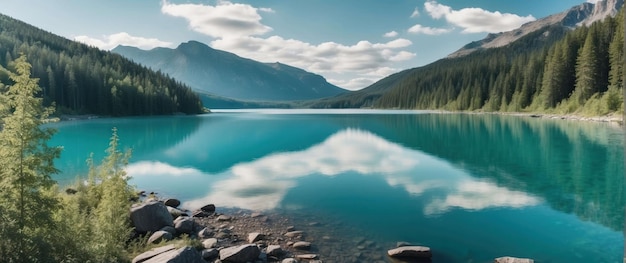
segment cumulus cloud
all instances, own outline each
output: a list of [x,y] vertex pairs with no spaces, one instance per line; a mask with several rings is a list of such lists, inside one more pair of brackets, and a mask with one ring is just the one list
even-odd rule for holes
[[81,42],[91,46],[97,47],[104,50],[109,50],[114,48],[119,45],[132,46],[148,50],[157,47],[171,47],[173,44],[170,42],[162,41],[158,39],[154,38],[148,38],[133,36],[125,32],[119,32],[121,33],[112,34],[107,36],[103,36],[102,39],[95,38],[83,35],[74,37],[75,41]]
[[398,32],[394,31],[391,31],[386,33],[382,36],[390,38],[396,37],[398,36]]
[[[189,24],[190,29],[215,38],[210,44],[214,48],[231,52],[241,56],[263,62],[280,62],[301,68],[322,75],[333,74],[342,75],[345,79],[330,83],[349,89],[363,88],[376,80],[370,75],[364,75],[389,66],[397,62],[411,59],[416,55],[403,49],[413,44],[409,40],[400,38],[384,43],[372,43],[368,41],[362,41],[352,44],[342,44],[334,42],[310,43],[295,39],[284,38],[276,35],[270,36],[263,36],[267,33],[272,32],[272,28],[262,23],[262,13],[275,13],[271,8],[259,8],[246,4],[242,4],[225,1],[218,1],[215,5],[197,4],[176,4],[163,1],[161,11],[165,14],[186,19]],[[399,34],[394,31],[385,33],[385,37],[394,38]],[[366,84],[363,86],[355,87],[358,84]]]
[[429,27],[420,25],[421,24],[417,24],[408,29],[408,32],[416,34],[437,35],[439,35],[447,33],[451,31],[451,29]]
[[[273,36],[265,38],[250,36],[243,37],[231,37],[214,40],[211,44],[214,48],[231,51],[241,56],[265,62],[280,62],[302,68],[322,75],[326,73],[347,74],[355,74],[358,78],[370,73],[389,66],[393,62],[410,60],[416,54],[401,50],[413,44],[410,40],[400,38],[384,43],[372,43],[368,41],[360,41],[352,45],[345,45],[333,42],[325,42],[317,45],[294,39],[286,39],[279,36]],[[356,80],[360,83],[366,83],[362,80]]]
[[273,13],[274,10],[267,8],[256,8],[250,5],[244,4],[234,3],[226,1],[219,1],[215,6],[199,4],[174,4],[164,1],[161,7],[161,12],[171,16],[183,18],[187,20],[191,29],[200,33],[215,37],[261,35],[272,30],[272,28],[261,23],[262,18],[259,12]]
[[464,33],[479,33],[483,32],[490,33],[495,33],[513,30],[521,26],[522,24],[536,20],[532,15],[529,15],[524,17],[508,13],[502,13],[498,11],[493,12],[478,8],[465,8],[458,10],[453,10],[451,7],[443,5],[435,1],[426,1],[424,5],[426,12],[433,18],[438,19],[443,18],[449,23],[462,28]]

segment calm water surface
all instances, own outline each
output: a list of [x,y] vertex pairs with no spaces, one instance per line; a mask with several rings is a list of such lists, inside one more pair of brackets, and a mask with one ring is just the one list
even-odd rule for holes
[[624,134],[620,128],[605,124],[491,115],[446,114],[398,111],[300,111],[262,110],[252,112],[234,111],[194,116],[108,119],[63,122],[53,125],[60,131],[49,144],[65,146],[57,165],[62,171],[55,179],[62,183],[70,183],[86,171],[86,159],[92,151],[96,159],[103,158],[113,126],[117,126],[123,147],[133,148],[133,157],[127,170],[139,188],[182,199],[186,208],[195,208],[210,202],[218,206],[281,212],[302,221],[312,217],[327,223],[319,231],[331,231],[347,241],[361,236],[380,244],[381,254],[398,240],[430,246],[435,254],[433,262],[490,262],[493,258],[506,255],[533,258],[540,262],[621,262],[624,248],[623,226],[624,218]]

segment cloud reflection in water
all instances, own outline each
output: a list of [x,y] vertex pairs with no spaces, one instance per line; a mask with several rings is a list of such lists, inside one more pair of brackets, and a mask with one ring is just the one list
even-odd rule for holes
[[[237,164],[224,173],[216,176],[205,174],[201,181],[194,181],[194,184],[212,185],[208,195],[188,201],[184,205],[189,208],[196,208],[211,202],[226,207],[236,207],[255,210],[266,210],[279,207],[288,191],[297,185],[297,179],[311,175],[337,176],[347,172],[354,172],[369,176],[382,176],[391,187],[400,187],[412,195],[418,196],[429,190],[443,190],[444,196],[439,196],[428,202],[423,212],[428,215],[444,213],[454,207],[471,210],[479,210],[492,207],[509,207],[516,208],[539,204],[539,199],[518,191],[512,191],[489,182],[479,181],[444,161],[388,141],[371,133],[361,130],[347,129],[337,133],[320,143],[302,151],[277,153],[250,162]],[[136,178],[148,175],[150,170],[155,171],[160,175],[181,176],[192,175],[196,180],[200,171],[192,168],[180,168],[157,162],[143,162],[129,165],[127,173]]]

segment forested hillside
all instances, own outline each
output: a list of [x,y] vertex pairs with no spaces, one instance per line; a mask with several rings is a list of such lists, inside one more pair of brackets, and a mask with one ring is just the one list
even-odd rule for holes
[[622,110],[622,76],[624,31],[622,9],[617,17],[608,17],[603,21],[595,22],[591,26],[568,30],[558,26],[551,26],[530,34],[504,47],[482,50],[460,58],[443,59],[429,65],[403,72],[399,81],[394,74],[388,78],[394,78],[393,83],[384,79],[378,83],[386,82],[392,84],[380,95],[380,85],[375,84],[361,91],[358,96],[348,95],[317,103],[313,107],[334,107],[344,105],[360,107],[423,109],[473,110],[496,111],[522,111],[587,114],[592,115],[600,115]]
[[[56,103],[57,113],[110,115],[114,116],[131,115],[148,115],[180,113],[193,114],[202,112],[202,105],[197,95],[190,88],[159,72],[155,72],[128,60],[119,55],[104,51],[78,43],[50,33],[4,15],[0,15],[0,65],[6,68],[10,68],[13,60],[19,57],[23,52],[32,66],[32,75],[39,79],[39,84],[42,88],[42,95],[46,104]],[[7,75],[0,73],[0,82],[7,84],[11,83]]]

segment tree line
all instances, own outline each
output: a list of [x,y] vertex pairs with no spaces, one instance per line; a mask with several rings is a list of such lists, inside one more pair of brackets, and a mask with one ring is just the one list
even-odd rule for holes
[[[156,115],[178,113],[192,114],[201,113],[203,109],[200,99],[189,87],[160,72],[155,72],[118,55],[63,38],[4,15],[0,15],[0,65],[7,67],[22,54],[27,55],[32,66],[32,75],[37,78],[42,89],[39,95],[43,98],[44,105],[55,105],[59,114],[93,114],[111,116],[142,115]],[[4,83],[11,82],[7,74],[0,74],[0,81]]]
[[520,111],[570,113],[601,115],[622,110],[624,26],[622,22],[624,13],[622,10],[616,17],[608,17],[601,21],[569,31],[560,26],[552,26],[530,34],[504,47],[478,51],[462,58],[444,59],[425,67],[417,69],[407,76],[392,89],[381,96],[374,105],[378,107],[387,108],[393,107],[426,109],[435,108],[454,110]]

